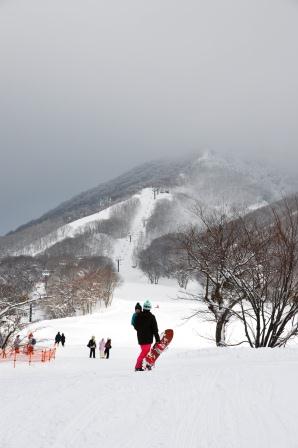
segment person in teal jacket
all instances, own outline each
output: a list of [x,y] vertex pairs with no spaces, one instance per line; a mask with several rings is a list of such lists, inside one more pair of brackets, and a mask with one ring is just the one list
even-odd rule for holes
[[138,301],[137,304],[135,306],[135,313],[132,315],[131,324],[132,325],[134,326],[135,324],[136,316],[142,311],[142,307]]

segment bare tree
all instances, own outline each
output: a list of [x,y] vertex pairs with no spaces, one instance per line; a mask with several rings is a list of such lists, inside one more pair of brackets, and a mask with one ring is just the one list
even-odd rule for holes
[[[201,217],[205,228],[200,232],[194,227],[182,236],[182,243],[188,255],[188,266],[201,278],[205,292],[198,297],[202,304],[206,304],[216,323],[216,345],[225,345],[225,329],[230,319],[234,316],[242,324],[246,342],[252,347],[277,347],[285,345],[290,339],[298,334],[298,229],[297,200],[294,210],[284,200],[281,207],[267,208],[264,220],[264,212],[233,219],[223,216],[219,219]],[[204,308],[198,313],[207,313]]]
[[237,262],[223,270],[223,275],[233,286],[240,300],[239,318],[243,323],[245,335],[251,347],[279,347],[285,345],[290,339],[298,334],[298,216],[291,209],[284,200],[282,209],[270,208],[271,221],[269,225],[256,220],[243,219],[239,220],[241,238],[236,249],[238,255]]
[[[88,257],[79,259],[72,257],[68,257],[59,261],[56,267],[52,266],[53,268],[48,282],[47,291],[51,298],[47,303],[47,313],[54,318],[74,315],[78,310],[84,314],[91,312],[96,304],[101,301],[107,306],[111,303],[114,288],[117,286],[119,279],[110,260],[104,257]],[[48,260],[52,264],[53,260]]]
[[142,270],[152,284],[158,284],[159,279],[162,274],[162,260],[156,256],[156,253],[152,245],[147,248],[140,251],[138,255],[138,260],[140,269]]
[[112,301],[113,295],[115,288],[119,285],[121,281],[119,276],[115,271],[106,268],[101,271],[102,287],[102,296],[106,307],[110,305]]
[[140,249],[137,255],[138,263],[140,268],[152,283],[158,283],[160,277],[171,278],[177,279],[179,286],[185,288],[189,279],[189,274],[185,268],[185,260],[182,259],[181,254],[181,245],[176,234],[169,234],[154,240],[146,249]]
[[184,264],[185,273],[199,278],[203,288],[204,293],[200,293],[195,297],[199,301],[201,305],[197,314],[203,315],[205,319],[210,320],[210,314],[216,325],[215,334],[216,346],[226,346],[226,328],[230,320],[234,314],[233,309],[239,301],[239,297],[235,292],[234,286],[224,274],[234,256],[234,249],[237,236],[237,224],[232,222],[227,226],[228,220],[225,214],[218,214],[214,213],[207,218],[201,209],[199,211],[202,223],[202,227],[198,228],[193,226],[179,237],[182,249],[186,255],[187,259]]

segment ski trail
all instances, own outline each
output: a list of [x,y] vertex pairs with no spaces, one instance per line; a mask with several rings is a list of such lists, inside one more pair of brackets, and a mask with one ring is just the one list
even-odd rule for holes
[[98,437],[100,436],[94,427],[94,417],[98,411],[99,403],[99,397],[94,397],[94,393],[92,398],[90,397],[82,407],[81,405],[79,410],[76,410],[75,415],[71,415],[70,422],[65,422],[65,426],[63,430],[59,432],[59,434],[51,448],[68,448],[76,446],[79,439],[85,439],[85,435],[88,431],[88,428],[92,423],[93,427],[92,433],[95,437],[98,444]]
[[120,260],[120,272],[124,277],[126,281],[134,280],[138,274],[138,269],[137,271],[132,267],[133,263],[133,254],[134,250],[145,235],[146,231],[146,223],[152,214],[157,203],[158,199],[154,199],[154,195],[151,188],[147,188],[142,190],[139,194],[135,195],[140,201],[138,209],[130,228],[129,234],[126,238],[118,239],[114,247],[114,260]]

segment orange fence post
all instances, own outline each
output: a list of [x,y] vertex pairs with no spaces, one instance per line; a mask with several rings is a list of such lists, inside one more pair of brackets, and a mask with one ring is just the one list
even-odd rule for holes
[[10,347],[7,351],[3,349],[0,349],[0,362],[12,362],[15,369],[17,362],[28,362],[29,365],[34,362],[43,362],[50,361],[55,358],[56,349],[54,348],[41,347],[33,349],[27,345],[23,347],[22,346],[21,350],[14,348]]
[[49,362],[52,358],[55,359],[55,356],[56,348],[54,348],[50,350]]

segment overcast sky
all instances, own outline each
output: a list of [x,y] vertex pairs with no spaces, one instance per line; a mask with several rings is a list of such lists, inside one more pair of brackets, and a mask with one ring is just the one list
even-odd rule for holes
[[0,0],[0,148],[1,154],[0,177],[0,235],[47,211],[66,199],[113,177],[138,164],[158,157],[192,152],[207,147],[218,152],[229,151],[253,156],[261,154],[294,171],[298,168],[298,0],[26,0]]

